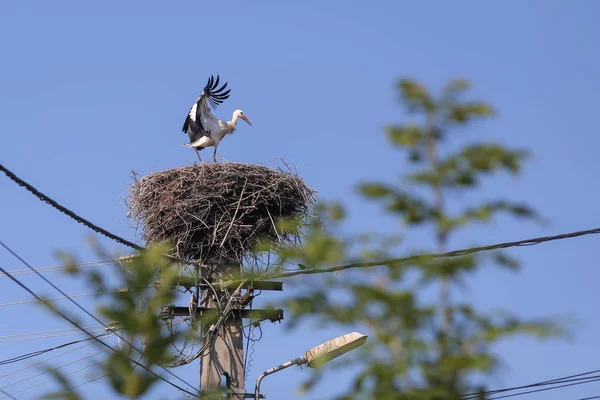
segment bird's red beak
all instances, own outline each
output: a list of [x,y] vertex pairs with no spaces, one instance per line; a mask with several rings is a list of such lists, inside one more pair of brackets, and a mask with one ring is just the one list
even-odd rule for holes
[[241,118],[251,126],[252,126],[252,124],[248,119],[246,116],[241,116]]

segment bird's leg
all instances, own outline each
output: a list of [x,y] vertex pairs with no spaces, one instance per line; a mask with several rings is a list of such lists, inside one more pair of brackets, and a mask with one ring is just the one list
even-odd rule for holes
[[200,161],[201,162],[202,162],[199,152],[197,149],[197,148],[194,147],[194,151],[195,150]]
[[213,158],[213,162],[217,163],[216,157],[217,149],[218,146],[215,145],[214,147]]

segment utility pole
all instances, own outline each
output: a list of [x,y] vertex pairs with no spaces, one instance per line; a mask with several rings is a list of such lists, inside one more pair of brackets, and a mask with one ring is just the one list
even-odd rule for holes
[[254,398],[254,394],[245,394],[244,325],[249,321],[254,327],[266,319],[276,323],[284,318],[281,309],[257,310],[251,307],[255,290],[283,290],[282,282],[240,280],[241,259],[259,257],[256,267],[265,270],[269,264],[269,258],[261,259],[272,251],[255,246],[272,241],[281,245],[295,245],[300,237],[300,225],[283,229],[277,221],[301,221],[309,217],[311,206],[316,202],[315,193],[294,173],[257,165],[233,162],[221,163],[200,163],[152,173],[139,179],[134,176],[127,214],[143,227],[143,236],[148,244],[168,242],[174,245],[172,251],[178,262],[187,260],[181,264],[196,265],[196,275],[178,276],[178,284],[192,295],[192,301],[185,306],[166,306],[161,313],[161,318],[190,317],[193,328],[201,327],[197,338],[202,342],[191,357],[180,354],[173,365],[182,365],[196,359],[200,361],[200,394],[225,389],[231,399]]
[[[236,283],[231,284],[226,287],[220,287],[219,282],[237,280],[240,275],[240,266],[233,264],[209,269],[204,275],[206,280],[197,285],[201,297],[195,310],[195,318],[200,319],[201,334],[203,338],[201,346],[207,348],[200,359],[200,389],[201,393],[213,390],[222,390],[226,389],[229,393],[229,399],[240,400],[247,398],[254,398],[254,394],[245,392],[244,346],[243,319],[250,319],[255,321],[268,320],[274,323],[283,319],[283,310],[279,309],[264,310],[247,308],[254,296],[254,290],[268,290],[283,291],[283,282],[265,281],[248,282],[244,284]],[[170,307],[170,316],[190,316],[190,307]],[[191,282],[183,280],[179,284],[189,287]],[[223,315],[227,315],[220,324],[218,322]]]
[[[213,331],[209,331],[221,316],[217,315],[216,320],[204,319],[201,324],[201,331],[203,338],[201,345],[208,347],[205,354],[200,361],[200,390],[207,390],[220,388],[224,377],[225,385],[233,394],[229,397],[233,400],[244,400],[245,379],[242,316],[232,315]],[[208,309],[217,309],[217,303],[218,299],[232,299],[234,309],[239,309],[240,302],[231,296],[240,296],[239,292],[231,292],[226,288],[217,288],[206,288],[201,292],[202,298],[201,304],[205,303]],[[242,269],[238,266],[225,267],[219,268],[208,276],[209,283],[213,283],[227,276],[240,278]],[[220,309],[221,314],[226,310]],[[213,297],[218,296],[217,300]],[[214,289],[215,293],[211,293]]]

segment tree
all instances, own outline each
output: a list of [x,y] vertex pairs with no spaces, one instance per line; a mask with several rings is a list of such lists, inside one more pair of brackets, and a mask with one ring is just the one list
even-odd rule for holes
[[[490,261],[504,268],[516,270],[520,263],[502,252],[438,259],[423,256],[408,264],[388,263],[384,276],[374,280],[372,272],[356,272],[318,278],[311,277],[302,294],[286,302],[296,322],[303,318],[315,318],[326,324],[347,324],[367,327],[370,333],[369,343],[357,357],[344,359],[344,364],[355,363],[362,367],[350,391],[341,399],[420,399],[424,400],[461,399],[472,392],[476,398],[484,398],[485,386],[474,380],[477,374],[490,374],[500,362],[489,346],[510,335],[521,334],[544,338],[562,334],[558,324],[551,319],[523,320],[507,312],[492,314],[481,313],[474,306],[451,297],[455,288]],[[473,121],[494,116],[493,108],[486,102],[463,100],[470,84],[464,79],[451,80],[436,97],[423,85],[413,80],[401,79],[397,85],[402,105],[416,121],[391,126],[386,131],[390,144],[404,153],[411,168],[401,183],[369,182],[360,184],[358,189],[366,200],[383,206],[390,218],[401,218],[408,231],[424,226],[434,228],[433,252],[446,253],[449,237],[470,224],[489,222],[497,213],[505,212],[522,219],[540,219],[529,206],[501,199],[454,211],[449,210],[446,200],[448,193],[473,191],[485,177],[502,170],[517,175],[528,154],[524,151],[509,149],[497,143],[471,143],[454,152],[443,151],[448,138]],[[375,258],[384,259],[397,242],[397,237],[375,238],[369,235],[346,237],[327,233],[339,231],[345,212],[341,204],[322,204],[319,209],[320,222],[315,221],[310,227],[302,249],[281,249],[281,263],[298,263],[304,268],[317,268],[333,262],[371,261]],[[429,288],[433,283],[438,286],[439,294],[432,299]],[[317,372],[307,384],[307,389],[319,379]]]
[[[67,266],[71,266],[67,273],[84,278],[93,289],[100,304],[94,314],[111,323],[107,326],[118,335],[119,346],[115,346],[115,334],[107,333],[96,337],[112,348],[96,365],[96,370],[103,375],[115,398],[142,399],[160,379],[159,375],[173,382],[173,379],[157,367],[172,361],[171,344],[197,334],[193,329],[187,332],[175,330],[161,318],[161,312],[164,306],[172,305],[176,295],[176,281],[180,273],[175,266],[163,257],[169,246],[159,245],[143,251],[138,255],[120,263],[115,261],[114,276],[96,271],[91,272],[79,269],[77,260],[71,254],[59,253],[59,257],[64,260]],[[61,385],[62,389],[57,392],[50,393],[44,397],[74,400],[84,399],[90,397],[81,394],[75,385],[59,369],[49,369]],[[75,314],[64,309],[60,310],[52,303],[46,302],[43,304],[52,311],[65,315],[80,326],[84,325]],[[93,242],[97,254],[103,259],[113,259],[106,252]],[[92,342],[98,349],[107,351],[107,347],[99,342]],[[175,381],[189,391],[190,387]],[[115,280],[120,290],[114,290]],[[178,393],[179,398],[183,398],[183,394]]]

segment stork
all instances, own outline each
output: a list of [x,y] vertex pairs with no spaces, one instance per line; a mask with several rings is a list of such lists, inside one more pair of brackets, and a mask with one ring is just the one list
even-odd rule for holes
[[227,85],[227,81],[222,87],[218,88],[219,80],[219,75],[215,78],[211,75],[201,94],[191,108],[185,120],[182,130],[182,132],[187,133],[190,139],[190,143],[187,143],[182,146],[194,148],[201,163],[202,162],[199,151],[207,147],[214,147],[213,158],[213,162],[216,162],[216,155],[219,144],[225,135],[235,133],[238,119],[242,119],[251,126],[253,126],[242,110],[235,110],[231,120],[227,121],[216,118],[212,113],[210,109],[216,110],[217,106],[229,97],[230,90],[224,91]]

